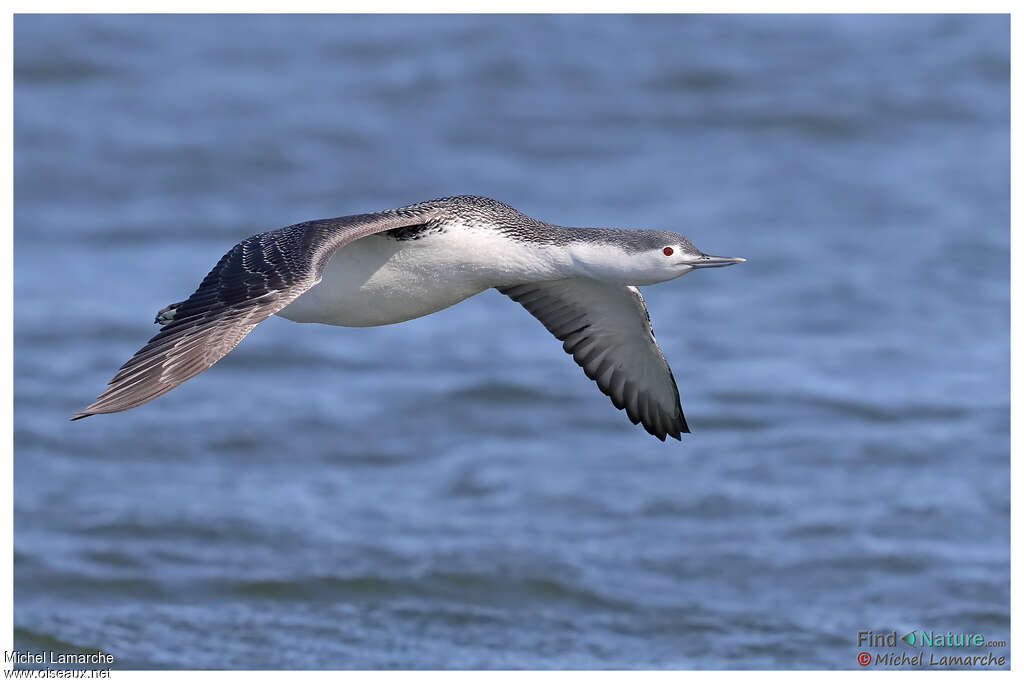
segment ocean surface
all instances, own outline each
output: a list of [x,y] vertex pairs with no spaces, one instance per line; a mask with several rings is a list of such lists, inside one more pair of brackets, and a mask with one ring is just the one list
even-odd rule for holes
[[[14,628],[17,649],[111,653],[115,668],[856,668],[861,630],[968,632],[1009,643],[1009,200],[1009,19],[1004,16],[449,16],[21,16],[14,20]],[[354,329],[267,320],[213,369],[136,411],[67,422],[153,333],[155,311],[188,295],[222,254],[243,237],[303,220],[377,210],[451,194],[486,194],[553,224],[678,229],[708,253],[747,257],[748,263],[644,288],[657,336],[675,372],[692,435],[662,443],[629,423],[522,307],[492,290],[429,317],[389,327]]]

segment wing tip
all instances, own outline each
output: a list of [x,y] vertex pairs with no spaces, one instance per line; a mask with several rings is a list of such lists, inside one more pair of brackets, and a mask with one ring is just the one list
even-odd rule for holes
[[691,430],[681,412],[677,420],[669,424],[667,428],[663,426],[650,427],[644,424],[646,430],[661,441],[665,442],[667,437],[671,437],[678,441],[682,442],[682,434],[690,434]]
[[83,419],[95,415],[108,412],[109,411],[104,411],[99,399],[86,407],[85,407],[80,411],[74,414],[69,420],[71,422]]
[[675,426],[667,428],[649,428],[645,425],[647,432],[658,439],[662,442],[666,441],[667,437],[671,437],[676,440],[682,442],[681,435],[684,432],[689,432],[689,429],[681,428]]

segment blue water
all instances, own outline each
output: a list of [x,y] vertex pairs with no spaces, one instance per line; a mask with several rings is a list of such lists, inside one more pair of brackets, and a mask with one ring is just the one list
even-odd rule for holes
[[[16,648],[108,652],[125,668],[856,668],[858,630],[953,630],[1009,641],[1009,19],[1004,16],[341,17],[17,16],[14,23],[15,323],[14,619]],[[489,195],[554,224],[663,228],[682,231],[707,253],[745,256],[749,262],[644,289],[659,341],[675,372],[693,435],[663,444],[628,422],[522,308],[493,291],[421,320],[371,330],[266,321],[216,367],[143,408],[68,423],[154,330],[155,311],[188,295],[222,253],[249,234],[312,218],[371,211],[462,192]]]

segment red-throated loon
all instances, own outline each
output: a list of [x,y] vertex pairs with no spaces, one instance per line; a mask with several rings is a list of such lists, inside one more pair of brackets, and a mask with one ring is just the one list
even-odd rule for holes
[[96,401],[71,419],[122,411],[150,401],[206,369],[232,350],[255,325],[274,313],[290,320],[345,326],[372,326],[396,323],[433,313],[492,287],[520,303],[548,329],[618,408],[660,440],[689,432],[673,375],[654,337],[644,300],[636,286],[671,280],[698,268],[726,266],[746,261],[738,257],[717,257],[704,254],[683,235],[669,231],[562,227],[535,220],[496,200],[471,195],[437,199],[387,211],[306,222],[249,237],[227,252],[189,298],[163,308],[156,317],[162,329],[122,367]]

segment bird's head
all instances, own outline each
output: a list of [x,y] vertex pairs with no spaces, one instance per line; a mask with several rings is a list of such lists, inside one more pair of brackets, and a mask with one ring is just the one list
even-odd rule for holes
[[633,285],[648,285],[673,279],[686,274],[695,269],[727,266],[744,262],[745,258],[711,256],[697,249],[687,237],[675,232],[655,230],[632,231],[636,238],[630,242],[627,255],[628,269],[634,277]]

